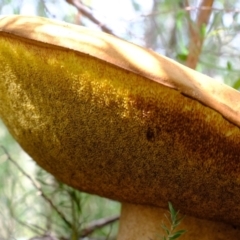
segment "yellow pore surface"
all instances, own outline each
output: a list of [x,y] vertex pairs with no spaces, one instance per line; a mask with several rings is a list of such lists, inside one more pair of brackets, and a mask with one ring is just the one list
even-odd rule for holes
[[37,163],[63,182],[81,190],[121,201],[165,207],[169,199],[182,213],[191,214],[200,217],[240,224],[239,214],[240,186],[240,169],[239,158],[240,132],[238,128],[223,118],[220,114],[192,99],[185,97],[177,91],[85,54],[40,43],[1,36],[0,41],[0,115],[15,138]]

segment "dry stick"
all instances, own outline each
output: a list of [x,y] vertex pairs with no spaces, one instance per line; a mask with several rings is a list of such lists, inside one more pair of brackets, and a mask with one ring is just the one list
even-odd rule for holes
[[100,27],[101,27],[102,31],[110,34],[115,35],[111,29],[109,28],[95,17],[93,15],[90,9],[84,5],[82,3],[80,0],[67,0],[65,1],[72,5],[76,7],[80,13],[89,19]]
[[94,221],[89,224],[88,225],[88,226],[81,231],[81,238],[85,237],[89,235],[97,229],[101,228],[109,224],[113,223],[118,220],[119,220],[119,215],[114,216],[105,218],[103,218],[99,219]]
[[[202,48],[204,39],[204,37],[201,32],[201,29],[203,26],[208,24],[209,18],[212,11],[212,7],[214,0],[203,0],[200,7],[199,8],[199,13],[197,17],[196,24],[193,24],[189,15],[189,27],[190,35],[189,52],[188,57],[186,63],[187,66],[193,69],[195,69],[197,65]],[[187,4],[188,5],[189,5],[187,0],[186,0]]]
[[220,8],[205,6],[195,7],[197,6],[188,6],[183,9],[187,11],[203,10],[208,10],[213,11],[224,12],[229,13],[233,12],[234,13],[239,13],[240,11],[240,9],[238,8]]
[[2,148],[8,159],[9,160],[17,167],[22,174],[30,180],[33,185],[40,193],[40,194],[46,202],[48,202],[50,205],[57,213],[63,220],[68,227],[71,228],[72,225],[58,209],[52,202],[45,194],[40,186],[37,185],[30,175],[29,175],[22,169],[18,163],[14,161],[8,152],[5,147],[0,145],[0,148]]
[[[32,230],[30,231],[32,231],[39,235],[43,233],[44,232],[46,232],[46,230],[34,224],[25,223],[25,222],[17,218],[14,218],[17,223],[21,225],[30,229]],[[14,216],[13,212],[12,214],[11,212],[12,216]]]

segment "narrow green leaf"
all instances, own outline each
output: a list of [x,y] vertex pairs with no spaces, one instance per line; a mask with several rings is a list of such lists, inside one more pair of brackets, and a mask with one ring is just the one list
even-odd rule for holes
[[180,54],[177,54],[176,58],[180,61],[186,62],[185,61],[187,60],[188,54],[182,53],[178,53]]
[[173,240],[178,238],[183,234],[186,232],[183,230],[181,230],[175,233],[171,236],[169,236],[169,240]]
[[231,62],[228,61],[227,64],[227,68],[230,72],[232,70],[232,66]]
[[174,209],[172,204],[170,203],[172,202],[168,202],[169,209],[171,216],[175,216],[176,214],[176,210]]
[[200,29],[200,34],[201,38],[203,38],[204,39],[206,35],[206,24],[202,24],[201,28]]
[[179,217],[175,222],[174,225],[177,226],[179,225],[184,218],[186,216],[181,216],[183,217]]
[[233,89],[234,88],[238,90],[240,89],[240,78],[238,79],[237,79],[233,85]]
[[173,240],[179,238],[181,236],[177,235],[173,235],[175,236],[171,236],[170,235],[169,240]]
[[175,233],[171,236],[169,236],[169,240],[173,240],[178,238],[182,236],[181,235],[184,233]]
[[186,230],[180,230],[176,232],[176,233],[180,234],[178,233],[182,234],[186,233]]
[[182,29],[183,21],[183,17],[184,19],[186,15],[185,12],[181,11],[179,11],[176,15],[176,25],[178,30],[181,30]]

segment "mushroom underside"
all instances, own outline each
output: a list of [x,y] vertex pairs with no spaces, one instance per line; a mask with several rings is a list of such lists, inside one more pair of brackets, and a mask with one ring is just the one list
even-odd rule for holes
[[[123,202],[166,208],[169,200],[183,213],[201,218],[240,226],[239,212],[240,214],[240,165],[239,161],[240,129],[221,114],[208,106],[172,88],[129,70],[84,53],[42,42],[0,33],[0,77],[0,102],[0,115],[13,136],[37,163],[63,182],[80,190],[117,200]],[[168,76],[163,70],[159,74],[159,79]],[[176,63],[176,78],[181,69]],[[168,60],[162,59],[161,64],[169,65]],[[177,80],[169,77],[169,83]],[[191,74],[192,84],[195,75]],[[212,94],[206,91],[207,97]]]

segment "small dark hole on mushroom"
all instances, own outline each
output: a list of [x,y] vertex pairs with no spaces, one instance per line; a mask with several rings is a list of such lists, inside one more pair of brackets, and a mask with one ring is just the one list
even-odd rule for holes
[[155,136],[154,131],[154,130],[149,127],[147,131],[147,132],[146,136],[148,141],[153,141],[154,139],[154,134]]
[[232,227],[235,229],[237,229],[237,226],[233,225]]

